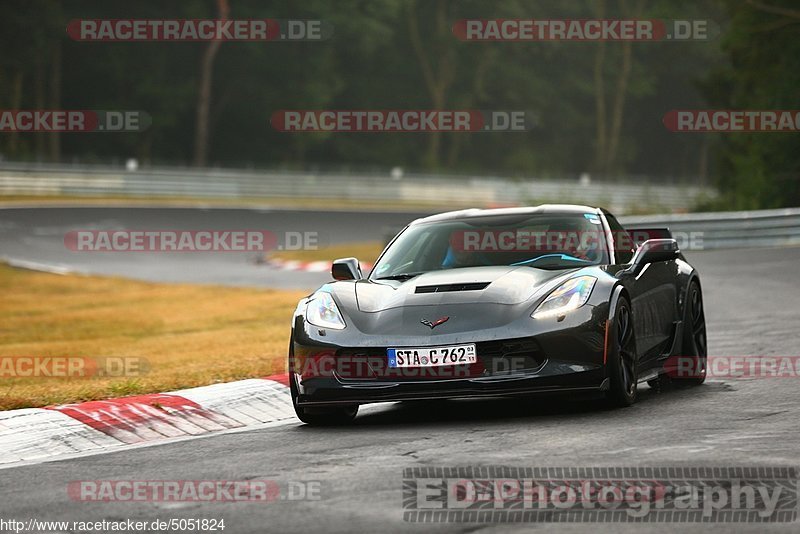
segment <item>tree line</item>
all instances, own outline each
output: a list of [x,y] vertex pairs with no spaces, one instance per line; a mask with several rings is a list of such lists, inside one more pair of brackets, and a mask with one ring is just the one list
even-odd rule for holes
[[[508,0],[489,3],[473,0],[312,0],[302,1],[192,0],[182,3],[105,1],[11,0],[3,3],[0,21],[0,96],[2,109],[66,109],[141,110],[152,116],[152,126],[140,133],[0,133],[0,154],[8,160],[106,162],[134,157],[145,165],[165,164],[272,168],[382,170],[397,167],[419,171],[573,178],[587,172],[596,181],[632,177],[658,183],[666,181],[714,183],[722,193],[708,208],[753,208],[800,204],[798,133],[711,134],[671,132],[661,120],[672,109],[797,109],[800,11],[791,0],[577,0],[573,2]],[[271,128],[269,118],[278,109],[439,109],[524,110],[535,118],[535,126],[527,132],[455,133],[285,133]],[[71,19],[200,19],[320,19],[332,26],[334,35],[320,42],[77,42],[64,31]],[[529,19],[709,19],[722,31],[708,40],[673,42],[465,42],[453,36],[453,21],[466,18]]]

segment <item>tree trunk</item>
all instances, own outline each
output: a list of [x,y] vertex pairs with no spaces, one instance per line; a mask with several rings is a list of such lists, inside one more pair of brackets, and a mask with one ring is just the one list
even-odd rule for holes
[[[597,43],[598,48],[595,54],[594,75],[596,115],[596,140],[594,164],[594,170],[602,175],[608,175],[617,170],[617,162],[626,100],[632,65],[633,41],[626,40],[619,44],[621,57],[619,66],[616,72],[616,81],[613,97],[610,104],[610,125],[608,105],[606,101],[604,73],[606,54],[606,45],[602,41]],[[639,19],[643,13],[645,0],[637,0],[633,13],[629,10],[627,0],[620,0],[620,7],[623,17]],[[598,4],[598,18],[605,18],[606,5],[605,0],[601,0]]]
[[622,43],[622,60],[617,82],[611,114],[611,125],[608,137],[607,153],[604,164],[606,172],[613,171],[616,162],[620,135],[624,112],[624,107],[631,68],[632,41],[626,41]]
[[[433,105],[433,109],[440,110],[445,109],[447,92],[452,83],[455,76],[455,51],[450,40],[451,36],[447,14],[447,0],[438,0],[436,7],[434,40],[441,46],[430,46],[426,47],[423,41],[417,18],[416,1],[409,4],[407,12],[410,41],[422,71],[424,81]],[[441,139],[441,132],[431,132],[426,159],[428,166],[435,168],[439,166]],[[431,62],[432,55],[437,58],[436,65]]]
[[[35,109],[46,109],[46,90],[45,86],[46,82],[45,67],[44,60],[39,55],[35,61],[34,93]],[[34,132],[35,140],[35,153],[37,162],[44,161],[45,155],[45,145],[47,132]]]
[[[467,100],[460,103],[465,108],[473,108],[476,97],[481,98],[485,92],[485,78],[486,72],[491,62],[492,52],[493,49],[489,47],[484,47],[480,56],[477,61],[472,82],[472,89],[468,94]],[[466,136],[462,134],[455,134],[450,136],[450,141],[446,163],[450,169],[457,164],[461,149]]]
[[[209,43],[203,55],[201,65],[201,72],[196,112],[196,122],[194,156],[193,162],[195,166],[201,167],[207,165],[210,129],[209,128],[209,115],[211,100],[214,61],[221,43],[218,39]],[[217,15],[219,20],[227,20],[229,13],[228,0],[217,0]]]
[[[614,171],[617,163],[618,150],[624,113],[624,109],[632,66],[632,59],[633,41],[627,40],[622,43],[621,64],[618,76],[612,111],[612,120],[608,143],[608,151],[605,163],[606,172]],[[644,0],[638,0],[631,18],[640,19],[644,8]],[[619,0],[625,17],[630,16],[626,0]]]
[[[10,104],[10,109],[21,109],[22,106],[23,86],[24,75],[21,67],[15,71],[12,80],[12,86]],[[7,149],[11,158],[15,158],[17,157],[19,133],[14,131],[8,133],[8,142]]]
[[[55,39],[53,45],[51,59],[50,84],[49,87],[49,108],[53,110],[60,109],[61,105],[62,75],[62,47],[60,39]],[[49,160],[55,163],[59,162],[61,153],[60,133],[55,131],[48,134],[49,150]]]
[[[605,42],[600,41],[596,43],[597,48],[595,53],[593,75],[594,75],[596,135],[595,136],[595,154],[593,167],[595,172],[603,173],[605,171],[604,164],[606,156],[607,146],[606,131],[607,127],[604,74],[605,57],[606,47]],[[605,15],[605,10],[606,4],[605,0],[599,0],[597,6],[597,19],[603,19]]]

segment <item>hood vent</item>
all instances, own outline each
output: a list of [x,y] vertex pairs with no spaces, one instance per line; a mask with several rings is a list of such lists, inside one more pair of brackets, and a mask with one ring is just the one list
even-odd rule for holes
[[425,293],[454,292],[465,291],[476,291],[485,289],[491,282],[475,282],[473,283],[466,283],[446,284],[422,286],[417,286],[415,290],[416,294]]

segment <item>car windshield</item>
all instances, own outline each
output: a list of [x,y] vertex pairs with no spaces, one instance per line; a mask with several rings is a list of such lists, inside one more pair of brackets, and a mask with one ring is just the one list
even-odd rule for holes
[[600,218],[597,213],[569,213],[512,215],[477,217],[419,224],[408,227],[393,243],[375,266],[371,278],[404,280],[425,272],[480,266],[524,266],[543,269],[562,269],[608,263],[608,255]]

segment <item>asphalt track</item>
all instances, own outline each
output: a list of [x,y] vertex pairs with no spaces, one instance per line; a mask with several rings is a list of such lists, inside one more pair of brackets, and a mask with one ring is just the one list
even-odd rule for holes
[[314,233],[320,245],[384,240],[412,220],[430,213],[375,211],[349,212],[345,211],[291,210],[268,208],[237,209],[232,208],[96,207],[0,208],[0,257],[71,269],[80,272],[105,275],[117,275],[156,282],[182,282],[306,289],[315,287],[330,279],[323,273],[289,272],[258,263],[263,254],[251,252],[78,252],[70,250],[63,244],[66,232],[84,230],[252,230],[273,232],[281,244],[286,233]]
[[[713,380],[697,388],[657,391],[640,385],[641,402],[627,409],[609,410],[592,400],[557,401],[547,398],[380,405],[364,410],[353,426],[342,428],[312,428],[293,422],[267,428],[0,470],[0,518],[68,520],[206,518],[225,519],[225,532],[503,532],[528,530],[640,532],[684,531],[689,532],[798,532],[798,524],[631,524],[627,523],[495,524],[454,523],[435,525],[403,522],[402,475],[403,467],[493,465],[541,467],[586,466],[797,466],[800,455],[800,429],[797,424],[800,390],[796,377],[746,380]],[[710,355],[797,355],[797,331],[800,324],[800,292],[796,274],[800,248],[694,252],[686,256],[699,268],[705,292]],[[70,501],[66,489],[69,481],[84,480],[228,480],[271,479],[280,485],[283,497],[271,503],[91,503]],[[320,482],[319,500],[288,500],[286,487],[300,481]]]

